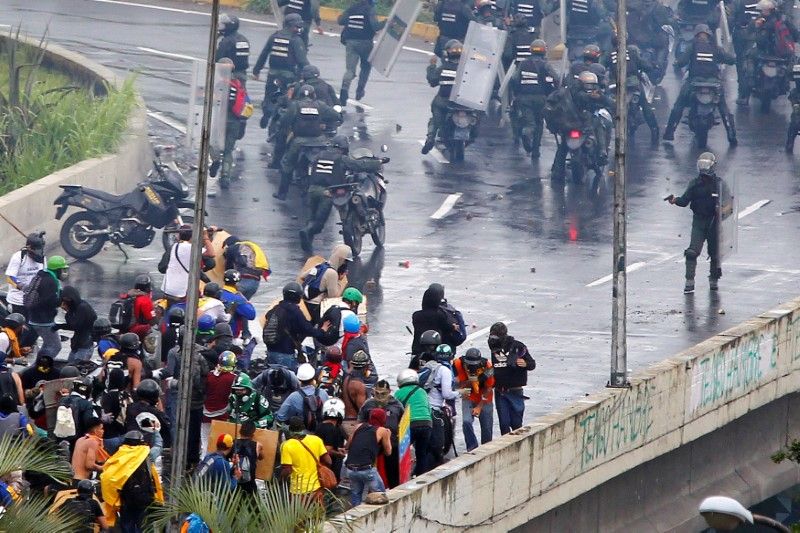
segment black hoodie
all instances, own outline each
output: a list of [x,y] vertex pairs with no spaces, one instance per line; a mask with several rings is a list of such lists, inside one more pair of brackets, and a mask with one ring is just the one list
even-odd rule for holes
[[430,330],[435,330],[441,335],[450,328],[446,315],[440,308],[442,302],[444,298],[444,288],[441,284],[433,283],[429,287],[423,294],[422,303],[422,309],[413,313],[412,317],[413,331],[412,354],[420,354],[419,339],[423,332]]
[[69,330],[75,332],[70,343],[71,350],[89,348],[93,347],[92,332],[94,321],[98,318],[92,306],[81,299],[80,295],[77,289],[71,286],[64,286],[61,292],[61,298],[66,304],[67,310],[65,316],[66,325],[59,324],[60,329]]

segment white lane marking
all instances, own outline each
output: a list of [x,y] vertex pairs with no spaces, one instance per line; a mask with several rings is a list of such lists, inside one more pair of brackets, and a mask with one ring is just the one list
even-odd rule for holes
[[[441,164],[449,164],[449,161],[444,156],[438,149],[439,148],[433,147],[429,153],[429,155],[433,156],[436,161]],[[418,140],[418,143],[423,147],[425,143],[425,140]]]
[[749,206],[743,210],[739,212],[738,217],[739,220],[751,214],[757,210],[763,207],[772,201],[768,199],[763,199]]
[[185,135],[187,132],[186,126],[175,120],[159,112],[149,111],[148,110],[147,115],[154,119],[159,121],[171,127],[176,130]]
[[454,193],[447,196],[447,197],[437,211],[430,216],[430,218],[435,220],[439,220],[445,217],[462,195],[462,193]]
[[[613,274],[609,274],[590,283],[585,286],[588,287],[594,287],[608,282],[613,279]],[[644,267],[648,263],[642,262],[637,262],[627,266],[626,273],[630,273],[640,269]]]
[[205,62],[205,59],[197,58],[192,56],[164,51],[146,47],[137,46],[136,48],[141,51],[152,54],[171,58],[187,60],[196,61],[200,61]]
[[[480,337],[489,333],[491,327],[485,327],[470,334],[466,336],[465,342],[471,342]],[[515,322],[514,320],[503,320],[499,321],[507,325],[511,324]]]
[[360,107],[367,110],[371,110],[375,109],[373,107],[356,100],[350,99],[348,99],[347,102],[352,105]]

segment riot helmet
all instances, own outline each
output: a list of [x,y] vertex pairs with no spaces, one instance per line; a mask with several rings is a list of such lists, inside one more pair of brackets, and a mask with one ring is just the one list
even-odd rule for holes
[[717,160],[715,155],[710,152],[704,152],[698,157],[697,164],[697,170],[701,176],[714,176],[715,174]]

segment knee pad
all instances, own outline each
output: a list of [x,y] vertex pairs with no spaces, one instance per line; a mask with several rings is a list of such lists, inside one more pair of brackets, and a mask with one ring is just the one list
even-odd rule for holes
[[683,252],[687,260],[696,260],[698,256],[698,254],[694,249],[688,248]]

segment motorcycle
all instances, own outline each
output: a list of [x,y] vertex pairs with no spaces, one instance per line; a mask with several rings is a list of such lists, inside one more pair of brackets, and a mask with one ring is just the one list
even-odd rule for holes
[[707,144],[708,134],[709,130],[717,123],[716,118],[716,111],[721,95],[721,88],[719,83],[715,82],[704,82],[696,81],[691,83],[692,97],[692,102],[689,109],[688,118],[688,125],[690,129],[695,135],[698,148],[705,148]]
[[570,64],[581,59],[584,48],[589,45],[593,44],[598,45],[597,32],[596,28],[590,28],[576,27],[569,30],[566,40],[566,45],[568,53],[568,60]]
[[596,190],[604,176],[604,169],[607,162],[603,156],[604,147],[600,147],[595,128],[604,128],[607,137],[611,129],[612,121],[610,113],[605,108],[594,112],[592,126],[581,129],[571,129],[567,132],[565,141],[568,149],[567,160],[573,182],[578,183],[583,181],[588,170],[594,171],[595,176],[591,188]]
[[648,72],[649,79],[653,85],[660,85],[666,73],[667,66],[666,55],[667,52],[660,54],[658,49],[649,46],[641,47],[641,55],[642,59],[652,65],[653,69]]
[[787,60],[783,58],[767,56],[759,56],[756,61],[755,81],[753,85],[753,95],[760,99],[760,109],[762,113],[768,113],[770,109],[772,100],[788,92],[788,72],[789,66]]
[[155,236],[155,228],[163,228],[162,243],[166,251],[175,240],[175,231],[185,223],[192,223],[193,216],[181,215],[181,209],[194,209],[194,201],[189,199],[189,187],[172,156],[175,147],[158,146],[155,150],[153,169],[149,171],[146,180],[138,184],[134,190],[120,196],[77,185],[60,185],[63,190],[53,204],[57,206],[56,219],[60,221],[70,206],[82,209],[66,218],[60,232],[60,243],[68,255],[80,260],[86,260],[98,254],[107,240],[116,245],[127,256],[120,245],[125,244],[138,248],[144,248],[152,242]]
[[440,132],[440,141],[444,144],[447,151],[450,162],[455,163],[463,162],[465,148],[468,144],[472,143],[477,135],[477,125],[479,121],[479,112],[473,109],[462,106],[451,102],[448,105],[448,111],[446,116],[444,125]]
[[[388,182],[383,176],[381,172],[360,172],[347,176],[345,183],[334,185],[327,188],[332,198],[333,204],[338,209],[344,243],[350,247],[354,256],[358,256],[361,252],[363,235],[369,234],[376,247],[381,248],[385,245],[385,221],[383,212],[387,199],[387,193],[386,186]],[[368,148],[358,148],[351,153],[351,157],[358,159],[380,159],[384,164],[389,162],[388,158],[377,158]]]

